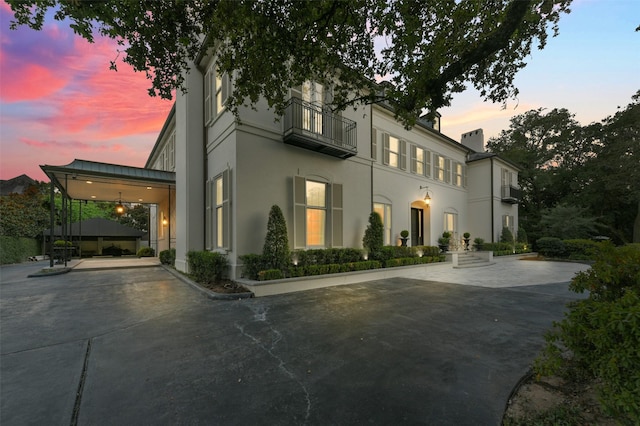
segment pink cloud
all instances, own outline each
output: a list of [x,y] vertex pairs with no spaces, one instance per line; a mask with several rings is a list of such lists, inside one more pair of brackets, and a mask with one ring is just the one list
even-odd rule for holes
[[0,79],[0,100],[7,102],[14,102],[31,100],[35,100],[50,96],[65,86],[68,80],[58,75],[51,70],[37,64],[26,64],[22,66],[16,66],[16,61],[7,60],[6,56],[2,55],[0,59],[0,68],[2,68],[2,76]]

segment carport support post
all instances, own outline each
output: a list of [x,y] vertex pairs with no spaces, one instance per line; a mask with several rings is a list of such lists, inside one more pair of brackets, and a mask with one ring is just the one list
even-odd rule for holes
[[49,244],[49,248],[50,268],[53,268],[54,264],[53,246],[54,230],[55,206],[54,189],[54,185],[53,178],[50,178],[50,231]]

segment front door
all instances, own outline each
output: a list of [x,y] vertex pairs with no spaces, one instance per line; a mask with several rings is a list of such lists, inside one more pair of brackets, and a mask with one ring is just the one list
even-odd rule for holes
[[412,246],[419,246],[424,245],[424,210],[416,208],[411,208],[411,238],[410,242]]

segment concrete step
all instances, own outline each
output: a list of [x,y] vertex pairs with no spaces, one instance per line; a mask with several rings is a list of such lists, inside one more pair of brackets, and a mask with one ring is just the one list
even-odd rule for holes
[[473,256],[473,254],[466,252],[457,253],[457,263],[453,267],[457,269],[465,268],[469,268],[489,266],[495,264],[495,262],[493,262]]

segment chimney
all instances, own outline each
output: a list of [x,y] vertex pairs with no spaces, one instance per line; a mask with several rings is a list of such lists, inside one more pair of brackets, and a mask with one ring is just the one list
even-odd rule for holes
[[484,152],[484,137],[482,129],[478,129],[473,131],[468,132],[461,135],[461,144],[477,152]]

